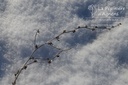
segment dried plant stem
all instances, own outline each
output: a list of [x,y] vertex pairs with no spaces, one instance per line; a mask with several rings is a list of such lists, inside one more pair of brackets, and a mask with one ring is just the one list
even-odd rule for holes
[[49,45],[58,50],[60,51],[58,52],[57,52],[55,56],[51,59],[49,58],[45,60],[50,64],[52,61],[53,60],[57,57],[60,57],[60,55],[62,52],[70,50],[72,48],[67,49],[63,49],[55,46],[52,42],[54,40],[60,41],[60,36],[66,33],[74,33],[78,30],[81,29],[85,28],[83,29],[88,29],[94,31],[97,29],[101,28],[105,28],[106,29],[111,30],[111,28],[114,28],[121,25],[121,23],[120,23],[115,26],[107,27],[93,26],[94,27],[84,26],[82,27],[78,26],[78,27],[74,29],[69,31],[65,30],[63,30],[63,32],[54,37],[46,42],[40,45],[37,45],[36,40],[37,42],[37,36],[40,32],[41,31],[37,30],[34,38],[34,45],[35,47],[33,51],[30,56],[20,69],[16,72],[14,81],[13,81],[12,85],[16,85],[17,80],[20,75],[22,71],[27,69],[27,66],[32,64],[38,62],[37,59],[39,58],[36,58],[33,56],[37,50],[41,48],[42,47],[47,44],[48,45]]

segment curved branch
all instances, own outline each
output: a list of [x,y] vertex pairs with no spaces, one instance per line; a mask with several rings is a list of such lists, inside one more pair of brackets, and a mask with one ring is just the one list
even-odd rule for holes
[[[37,39],[37,34],[39,34],[40,33],[39,28],[37,31],[34,38],[34,44],[35,48],[31,54],[30,55],[30,56],[20,69],[16,72],[14,81],[13,81],[12,85],[16,85],[17,80],[23,70],[26,70],[28,66],[34,63],[36,63],[38,58],[33,57],[33,56],[35,52],[46,44],[47,44],[53,47],[54,48],[58,49],[60,51],[57,53],[56,54],[53,58],[54,59],[48,59],[50,58],[46,59],[48,61],[49,65],[52,61],[53,60],[57,57],[60,57],[60,55],[62,52],[70,50],[71,48],[63,50],[62,48],[59,48],[55,46],[54,45],[52,42],[54,40],[60,41],[60,36],[64,35],[62,34],[70,33],[74,33],[78,30],[81,29],[85,28],[83,29],[88,29],[94,31],[97,29],[102,28],[100,26],[96,26],[90,27],[86,25],[86,26],[81,27],[83,26],[80,27],[79,25],[76,29],[75,27],[73,30],[66,31],[68,30],[62,30],[64,31],[51,39],[40,45],[37,45],[36,41]],[[120,23],[116,25],[111,27],[103,27],[106,29],[111,30],[111,29],[121,25],[121,23]],[[30,60],[34,60],[32,61],[30,63]]]

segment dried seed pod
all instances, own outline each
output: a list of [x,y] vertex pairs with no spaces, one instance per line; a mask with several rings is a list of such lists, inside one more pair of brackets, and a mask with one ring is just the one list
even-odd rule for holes
[[111,28],[108,28],[108,30],[111,30]]
[[38,45],[35,45],[35,49],[38,49]]
[[50,64],[52,61],[53,60],[49,60],[48,63]]
[[37,62],[37,60],[34,60],[34,62]]
[[122,25],[122,23],[119,23],[119,25]]
[[98,28],[98,26],[95,26],[95,28]]
[[80,28],[80,26],[77,27]]
[[48,57],[47,60],[50,60]]
[[53,43],[51,42],[49,42],[46,44],[53,45]]
[[39,29],[38,28],[37,33],[40,33]]
[[63,30],[63,33],[66,33],[66,30]]
[[34,57],[30,57],[30,59],[34,59]]
[[105,25],[103,28],[107,28]]
[[116,26],[119,26],[123,24],[120,23]]
[[27,66],[24,66],[23,69],[27,69]]
[[13,74],[16,76],[17,76],[17,74]]
[[111,27],[114,28],[114,26]]
[[75,30],[71,31],[74,33],[77,31]]
[[16,82],[12,82],[12,85],[16,85]]
[[59,41],[60,41],[59,38],[59,36],[58,36],[55,38]]
[[95,31],[94,27],[93,29],[90,30]]
[[86,28],[88,28],[87,24],[85,27]]
[[61,57],[58,55],[56,55],[56,57]]

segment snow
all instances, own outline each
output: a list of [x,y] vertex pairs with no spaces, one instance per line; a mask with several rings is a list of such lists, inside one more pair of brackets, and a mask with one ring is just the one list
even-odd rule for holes
[[[110,21],[109,22],[105,21],[101,21],[96,18],[94,21],[86,20],[85,16],[91,18],[91,16],[86,16],[87,12],[87,8],[91,3],[96,5],[101,4],[105,5],[107,0],[62,0],[64,1],[56,0],[52,0],[54,1],[48,0],[1,0],[0,3],[0,34],[0,85],[11,85],[14,79],[14,74],[23,64],[27,60],[33,49],[33,42],[35,33],[37,29],[40,29],[40,34],[37,39],[38,43],[40,44],[52,38],[64,30],[71,30],[77,27],[77,26],[81,26],[99,24],[101,25],[107,23],[111,26],[117,24],[121,22],[122,25],[111,30],[100,29],[93,32],[86,29],[82,29],[73,34],[65,34],[61,37],[61,41],[54,41],[55,45],[64,48],[73,48],[70,50],[62,53],[60,57],[55,59],[50,65],[45,62],[41,62],[30,66],[26,70],[21,73],[17,82],[17,85],[76,85],[128,85],[128,53],[128,27],[127,22],[128,24],[127,18],[120,19],[118,22]],[[44,47],[35,55],[40,57],[45,54],[46,56],[51,55],[54,50],[49,47],[48,48]],[[115,0],[113,1],[109,1],[108,6],[121,6],[125,7],[127,0]],[[95,11],[94,13],[95,17],[99,17]],[[104,17],[111,19],[113,16],[109,17]],[[111,14],[115,12],[111,10]],[[119,16],[121,17],[125,15],[123,14]],[[126,9],[123,13],[127,12]],[[108,12],[106,9],[104,12]]]

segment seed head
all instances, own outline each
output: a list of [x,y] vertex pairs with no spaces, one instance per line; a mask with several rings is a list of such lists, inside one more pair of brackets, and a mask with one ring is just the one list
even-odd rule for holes
[[61,57],[58,55],[56,55],[56,57]]
[[95,31],[94,27],[93,29],[90,30]]
[[67,32],[65,31],[67,30],[63,30],[63,33]]
[[51,64],[52,60],[49,60],[48,63]]
[[71,31],[74,33],[77,31],[75,30]]
[[48,42],[49,45],[53,45],[53,43],[52,42]]
[[24,69],[27,69],[27,66],[24,66]]
[[80,26],[77,27],[80,28]]

